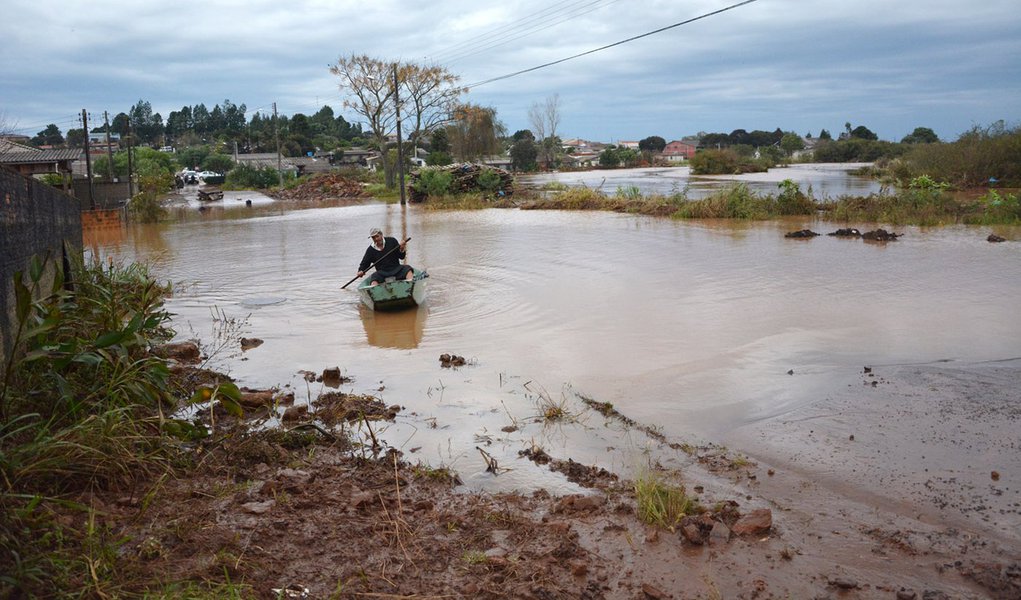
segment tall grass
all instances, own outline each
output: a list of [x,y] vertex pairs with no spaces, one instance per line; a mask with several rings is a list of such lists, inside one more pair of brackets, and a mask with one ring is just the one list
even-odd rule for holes
[[669,484],[658,474],[652,471],[646,471],[635,480],[634,487],[638,510],[638,517],[646,523],[673,530],[686,515],[700,512],[701,508],[696,500],[688,496],[683,486]]
[[674,215],[677,218],[723,218],[759,220],[773,218],[784,215],[808,215],[816,213],[816,205],[811,199],[801,192],[797,184],[788,179],[778,184],[781,191],[778,195],[762,195],[751,192],[746,184],[739,183],[714,193],[707,198],[682,204]]
[[163,361],[149,355],[150,345],[169,338],[168,314],[162,307],[167,288],[156,283],[143,265],[122,266],[80,262],[72,267],[74,287],[65,287],[59,275],[49,290],[41,289],[46,264],[35,259],[28,272],[15,274],[16,317],[15,350],[11,354],[0,390],[0,549],[0,597],[63,595],[84,580],[97,587],[88,593],[103,595],[101,579],[113,570],[116,557],[111,540],[90,527],[60,526],[56,514],[70,510],[89,511],[74,502],[85,491],[125,489],[169,470],[176,458],[172,445],[164,442],[162,408],[174,402],[168,391],[168,369]]

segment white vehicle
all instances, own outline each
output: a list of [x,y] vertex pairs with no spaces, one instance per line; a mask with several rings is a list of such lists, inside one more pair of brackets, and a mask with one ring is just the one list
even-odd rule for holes
[[198,178],[203,180],[209,177],[219,177],[223,175],[212,171],[202,171],[197,174]]

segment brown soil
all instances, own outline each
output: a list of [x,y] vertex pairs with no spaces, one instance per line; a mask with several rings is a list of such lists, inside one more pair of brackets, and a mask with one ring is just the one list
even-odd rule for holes
[[[246,598],[896,598],[1021,598],[1021,556],[1015,539],[889,510],[829,486],[816,485],[809,473],[769,468],[714,445],[695,447],[671,444],[659,433],[659,450],[689,457],[684,483],[704,510],[670,527],[654,527],[639,520],[633,484],[602,468],[532,448],[520,453],[588,490],[588,494],[554,497],[543,490],[529,495],[466,493],[457,489],[460,479],[449,471],[407,463],[402,453],[378,442],[369,420],[393,419],[398,409],[374,398],[329,392],[311,403],[316,420],[283,429],[253,431],[221,418],[212,440],[188,450],[198,467],[186,476],[160,483],[154,495],[122,493],[81,499],[96,506],[112,534],[128,541],[122,557],[120,581],[189,581],[240,585]],[[591,409],[628,428],[658,433],[606,404],[584,399]],[[795,429],[777,427],[776,436],[795,434]],[[141,584],[126,584],[125,593],[141,591]],[[500,477],[501,469],[493,460],[491,477]]]

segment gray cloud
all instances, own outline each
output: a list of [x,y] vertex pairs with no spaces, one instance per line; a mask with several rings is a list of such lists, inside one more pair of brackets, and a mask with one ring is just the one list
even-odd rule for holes
[[[255,110],[276,102],[283,113],[312,112],[327,103],[343,114],[341,97],[326,67],[342,55],[361,53],[389,60],[426,61],[439,56],[467,85],[583,52],[724,7],[728,0],[574,0],[557,4],[528,0],[483,3],[455,0],[433,3],[387,0],[378,2],[326,1],[269,2],[265,0],[158,3],[115,1],[6,0],[0,28],[0,112],[30,136],[52,122],[67,130],[80,110],[122,112],[143,98],[162,114],[201,102],[209,106],[227,99]],[[1016,123],[1021,89],[1021,18],[1015,0],[995,0],[966,4],[951,0],[859,1],[760,0],[753,4],[565,63],[473,89],[466,100],[494,107],[510,131],[528,127],[528,106],[558,92],[562,100],[564,135],[609,141],[656,135],[672,138],[697,132],[782,128],[799,132],[840,131],[845,121],[865,125],[886,139],[898,139],[918,126],[931,127],[948,140],[974,125],[1001,119]],[[556,8],[572,8],[574,17],[538,15],[528,25],[510,31],[507,24]]]

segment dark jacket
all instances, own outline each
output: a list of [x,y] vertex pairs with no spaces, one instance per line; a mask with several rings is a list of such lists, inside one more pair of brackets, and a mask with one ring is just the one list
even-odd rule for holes
[[392,276],[399,272],[402,266],[400,261],[406,257],[406,253],[400,249],[398,240],[392,237],[384,237],[384,250],[379,250],[373,245],[369,245],[359,266],[358,270],[362,272],[367,271],[370,266],[378,261],[383,257],[381,262],[375,265],[377,272],[385,276]]

